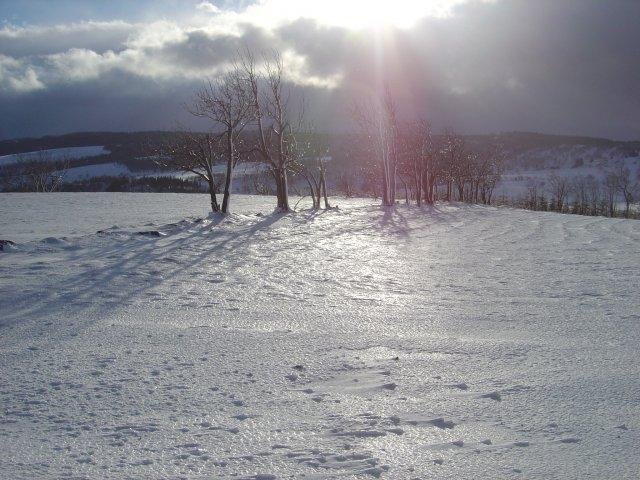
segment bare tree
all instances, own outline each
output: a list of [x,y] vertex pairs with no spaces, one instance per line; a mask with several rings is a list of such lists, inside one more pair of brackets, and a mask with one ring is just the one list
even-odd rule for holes
[[14,165],[10,165],[6,166],[0,166],[0,191],[9,191],[15,188],[20,182],[20,170]]
[[436,180],[435,158],[430,126],[426,120],[420,119],[416,121],[402,123],[398,136],[398,165],[399,177],[405,188],[405,197],[409,188],[412,192],[417,205],[421,205],[423,200],[427,203],[434,203],[433,190]]
[[224,134],[200,133],[195,133],[187,130],[183,130],[163,143],[157,150],[154,161],[158,165],[193,174],[204,180],[207,184],[210,197],[211,208],[213,212],[220,212],[220,206],[217,200],[217,195],[220,189],[221,177],[214,174],[214,166],[222,161],[225,155]]
[[452,187],[455,185],[458,192],[458,200],[464,201],[464,188],[469,176],[470,152],[467,151],[464,140],[451,129],[447,129],[444,134],[444,138],[439,153],[443,168],[443,179],[446,185],[446,200],[450,202],[452,195]]
[[588,176],[586,181],[587,185],[588,213],[593,216],[599,215],[598,209],[601,202],[600,187],[599,182],[592,176]]
[[380,163],[380,178],[382,189],[382,200],[384,205],[395,205],[396,180],[398,153],[398,132],[397,105],[388,87],[381,98],[368,99],[355,103],[352,108],[352,116],[359,126],[362,132],[373,144],[375,154]]
[[564,211],[565,206],[571,187],[569,180],[565,177],[556,175],[552,175],[549,179],[550,194],[553,198],[554,204],[554,210],[560,212]]
[[637,192],[640,188],[640,180],[637,174],[635,180],[632,176],[630,170],[621,164],[614,175],[617,185],[617,187],[625,203],[625,218],[629,218],[630,210],[630,206],[633,202]]
[[28,157],[24,156],[18,156],[19,162],[23,162],[22,171],[22,175],[27,181],[30,188],[37,192],[55,192],[59,189],[69,168],[69,159],[54,160],[50,152],[43,150],[39,150],[34,159],[32,155]]
[[603,186],[605,204],[606,208],[606,214],[611,217],[616,216],[616,204],[618,185],[618,180],[614,173],[607,173],[604,178],[602,186]]
[[422,196],[426,204],[434,204],[436,199],[436,194],[435,190],[440,172],[439,165],[430,125],[426,120],[419,120],[418,124],[420,141],[419,145],[422,164],[420,175],[422,187]]
[[249,93],[252,110],[252,118],[255,124],[257,138],[253,149],[258,153],[262,161],[267,164],[276,184],[277,208],[283,212],[290,212],[288,188],[288,173],[292,168],[297,159],[297,154],[296,132],[300,130],[304,120],[305,107],[302,100],[296,122],[292,118],[290,103],[291,90],[285,85],[283,78],[284,68],[282,58],[278,51],[263,55],[264,74],[259,73],[252,53],[248,49],[240,55],[240,61]]
[[314,209],[319,209],[323,198],[325,209],[330,208],[326,183],[327,165],[332,159],[328,155],[329,148],[316,133],[316,129],[312,123],[307,123],[305,129],[296,133],[296,148],[295,153],[296,159],[291,168],[294,174],[298,175],[304,178],[310,190]]
[[338,174],[337,181],[337,187],[339,192],[346,197],[350,198],[354,196],[356,191],[355,184],[356,186],[356,175],[351,172],[342,171]]
[[530,180],[527,185],[527,191],[526,208],[533,210],[539,210],[539,191],[540,185],[537,180]]
[[195,116],[209,118],[214,124],[214,131],[221,130],[224,138],[226,165],[226,171],[223,198],[221,211],[227,214],[229,210],[233,175],[235,167],[240,158],[239,149],[240,136],[252,116],[253,103],[243,71],[238,62],[235,62],[230,71],[210,81],[197,92],[194,102],[188,109]]

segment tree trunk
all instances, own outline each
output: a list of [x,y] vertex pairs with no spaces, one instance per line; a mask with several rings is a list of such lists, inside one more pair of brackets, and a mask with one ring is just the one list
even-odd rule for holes
[[383,170],[382,187],[382,197],[383,205],[387,206],[390,205],[389,197],[389,193],[388,170],[386,165],[383,161],[383,167],[382,165]]
[[319,209],[319,192],[317,197],[316,195],[316,190],[314,186],[308,176],[303,177],[305,178],[308,184],[313,204],[313,209],[315,210]]
[[288,198],[288,184],[287,180],[286,167],[284,168],[280,167],[275,171],[276,183],[277,206],[280,211],[284,213],[286,212],[290,212],[290,208]]
[[213,179],[208,180],[209,188],[210,200],[212,212],[216,213],[220,211],[220,208],[217,200],[215,188],[214,184]]
[[414,174],[415,176],[415,185],[414,183],[415,190],[415,194],[416,202],[417,206],[421,206],[422,200],[422,192],[423,178],[423,174],[421,169],[420,169]]
[[434,204],[436,200],[435,181],[435,176],[431,175],[431,178],[429,179],[428,188],[428,200],[427,200],[430,205]]
[[233,173],[233,167],[234,147],[233,143],[232,132],[228,130],[227,135],[227,165],[226,172],[225,185],[222,206],[222,213],[228,213],[229,206],[230,200],[232,179]]
[[[324,171],[321,171],[320,185],[324,199],[325,210],[330,208],[330,204],[329,204],[327,191],[326,184],[326,180],[325,176]],[[320,198],[318,198],[318,208],[320,205]]]

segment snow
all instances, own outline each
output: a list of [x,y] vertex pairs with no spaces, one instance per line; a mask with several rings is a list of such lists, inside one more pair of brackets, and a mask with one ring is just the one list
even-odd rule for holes
[[[81,194],[41,196],[4,194],[0,237],[19,241],[9,252],[0,253],[0,422],[0,478],[447,478],[635,478],[640,468],[640,378],[639,374],[640,222],[457,204],[423,208],[384,209],[365,200],[336,199],[339,210],[275,215],[270,197],[235,197],[236,214],[175,222],[204,212],[207,196],[142,194]],[[20,217],[43,225],[27,227],[8,224],[6,209],[22,208]],[[135,234],[152,228],[165,234],[157,237]],[[77,221],[64,235],[88,233],[62,239],[57,232]],[[131,226],[93,233],[112,223]],[[90,211],[97,218],[89,228]]]
[[[233,176],[237,177],[245,175],[253,175],[267,172],[269,167],[265,164],[254,162],[244,162],[238,164],[234,169]],[[144,171],[136,175],[139,177],[173,177],[185,179],[189,179],[198,178],[197,174],[191,172],[177,171],[164,171],[159,170],[155,171]],[[215,164],[212,169],[214,174],[226,174],[226,164]]]
[[0,166],[16,163],[21,161],[34,160],[39,160],[41,152],[45,152],[53,162],[54,161],[69,159],[76,159],[92,157],[109,154],[110,152],[103,146],[84,146],[82,147],[72,147],[49,149],[44,149],[40,151],[27,152],[19,154],[13,154],[0,156]]
[[124,165],[117,162],[112,162],[108,163],[96,164],[70,168],[64,172],[64,182],[70,182],[79,181],[96,177],[107,176],[127,176],[131,175],[131,171]]
[[[520,155],[514,161],[515,166],[522,163],[539,165],[538,169],[528,168],[515,168],[505,173],[495,188],[495,197],[504,196],[511,199],[527,198],[529,186],[538,185],[538,194],[544,194],[548,199],[551,193],[549,189],[549,180],[554,176],[562,177],[572,182],[582,178],[591,177],[599,182],[603,181],[608,173],[615,172],[621,167],[628,169],[632,175],[640,175],[640,157],[626,157],[621,154],[617,156],[608,151],[580,146],[575,146],[567,151],[563,148],[550,149],[541,151],[533,150]],[[577,166],[575,165],[577,160],[582,160],[584,164]],[[573,199],[574,195],[570,193],[569,198]]]
[[[70,237],[95,234],[97,230],[114,229],[128,231],[136,231],[142,228],[150,228],[195,217],[206,217],[210,211],[210,200],[208,195],[200,194],[170,193],[116,193],[101,192],[95,193],[0,193],[0,238],[20,242],[40,240],[46,237]],[[271,213],[275,206],[271,198],[248,195],[233,195],[231,202],[233,210],[240,213]],[[299,200],[292,196],[292,206]],[[221,194],[217,200],[222,201]],[[365,199],[360,203],[368,203]]]

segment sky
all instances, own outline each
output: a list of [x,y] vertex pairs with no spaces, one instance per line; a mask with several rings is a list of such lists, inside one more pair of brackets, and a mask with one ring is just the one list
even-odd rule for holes
[[397,98],[403,118],[426,117],[436,130],[451,127],[463,133],[491,133],[516,130],[640,140],[640,0],[398,0],[390,1],[332,0],[316,1],[294,0],[135,0],[0,0],[0,139],[97,130],[127,131],[174,128],[178,122],[198,128],[208,127],[191,119],[183,108],[203,81],[226,71],[237,49],[246,46],[257,52],[275,48],[283,53],[286,77],[295,92],[308,98],[308,114],[318,130],[337,131],[350,127],[349,107],[354,100],[378,94],[381,85],[388,85]]

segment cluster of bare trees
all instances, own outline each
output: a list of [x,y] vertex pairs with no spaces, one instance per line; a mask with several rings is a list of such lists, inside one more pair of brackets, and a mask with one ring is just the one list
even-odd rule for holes
[[[406,204],[413,200],[417,204],[432,204],[439,198],[469,202],[490,204],[495,187],[503,172],[503,152],[497,144],[480,150],[469,147],[462,137],[449,130],[437,139],[433,136],[429,123],[423,119],[405,121],[400,119],[397,104],[388,88],[380,99],[370,99],[354,104],[352,114],[360,129],[363,141],[355,146],[371,159],[370,166],[375,170],[383,205],[394,205],[398,196],[398,187],[402,187]],[[340,180],[351,188],[346,177]]]
[[[621,165],[617,169],[606,172],[603,178],[599,179],[592,176],[581,176],[571,179],[565,176],[555,175],[550,177],[545,181],[532,182],[528,187],[527,196],[519,205],[527,209],[595,216],[606,216],[610,217],[623,216],[628,219],[634,215],[630,207],[640,199],[640,171],[634,175],[627,166]],[[619,203],[624,204],[624,210],[619,210]]]
[[[250,50],[239,52],[226,73],[209,82],[197,92],[193,101],[187,108],[192,115],[210,120],[212,124],[210,132],[203,134],[181,130],[177,140],[172,139],[161,146],[156,155],[157,163],[197,175],[207,182],[211,198],[211,207],[214,212],[229,213],[234,170],[239,161],[251,159],[264,165],[274,182],[278,209],[283,212],[290,211],[289,196],[289,174],[302,174],[313,187],[314,207],[320,208],[320,195],[324,196],[327,208],[328,203],[325,176],[326,166],[320,162],[313,170],[302,162],[304,150],[299,144],[298,137],[302,134],[305,114],[304,102],[294,111],[291,100],[292,94],[284,79],[284,67],[280,53],[275,51],[262,54],[259,62]],[[222,206],[218,204],[216,197],[224,184]],[[219,173],[215,167],[220,164],[225,165],[224,173]]]
[[48,150],[40,150],[34,153],[18,155],[17,162],[3,167],[0,172],[1,186],[3,190],[8,189],[13,189],[37,192],[54,192],[59,190],[68,171],[70,162],[68,158],[54,158]]

